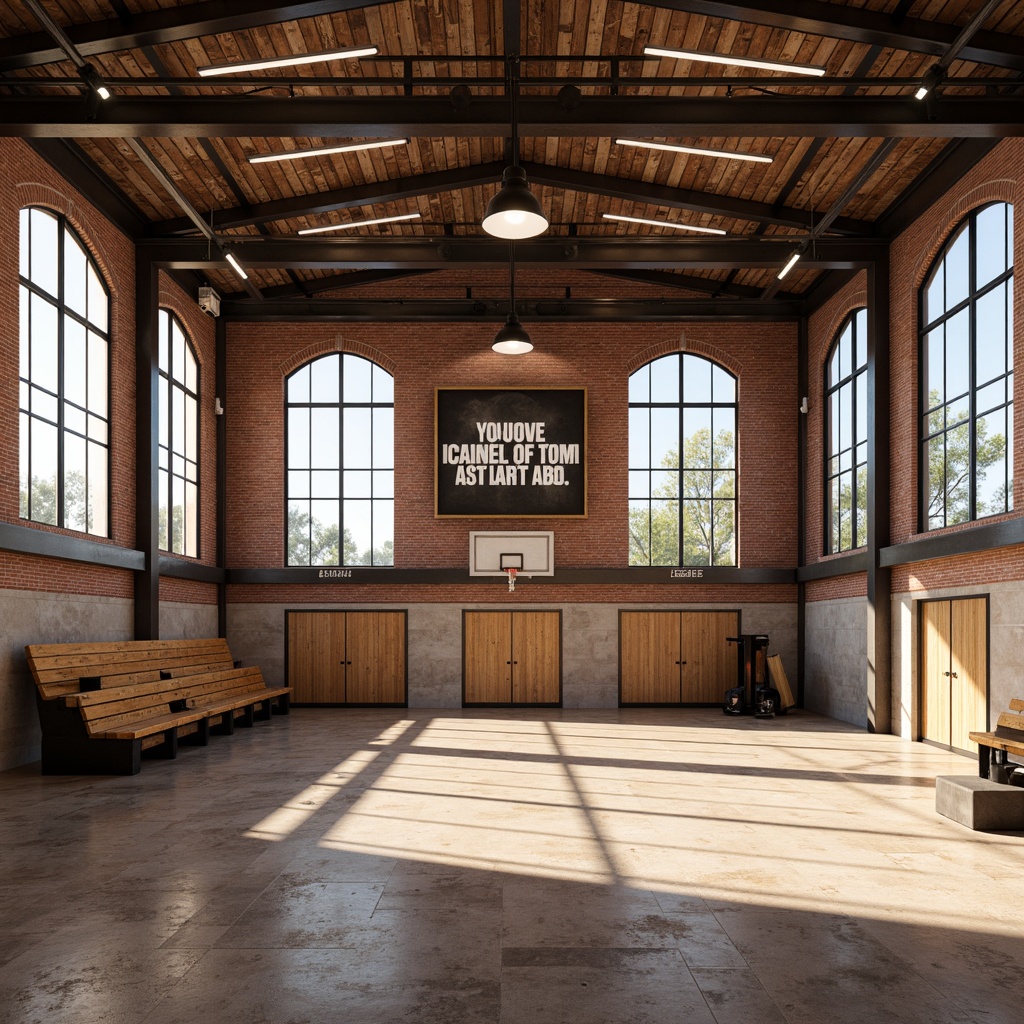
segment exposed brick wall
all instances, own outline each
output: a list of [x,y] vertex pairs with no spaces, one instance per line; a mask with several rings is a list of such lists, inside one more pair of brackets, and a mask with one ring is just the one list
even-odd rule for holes
[[866,597],[867,591],[867,573],[853,573],[821,580],[808,582],[805,586],[805,601],[809,603],[813,602],[855,597]]
[[0,589],[27,590],[69,594],[77,594],[124,598],[132,598],[134,593],[134,574],[130,571],[42,557],[0,551]]
[[[555,530],[555,564],[566,567],[625,567],[627,563],[627,377],[645,361],[680,349],[681,324],[531,324],[536,350],[526,358],[501,357],[489,350],[496,325],[236,324],[228,327],[228,566],[278,568],[284,561],[283,381],[286,374],[312,356],[336,349],[366,355],[394,373],[396,412],[396,564],[403,568],[466,567],[470,529]],[[440,519],[434,518],[434,387],[459,386],[586,386],[588,393],[588,514],[586,519]],[[685,348],[717,359],[740,376],[740,564],[745,567],[794,565],[796,552],[796,327],[792,324],[686,324]],[[316,587],[298,589],[275,587],[230,588],[230,600],[339,600],[337,589]],[[571,588],[571,600],[665,600],[665,588],[593,588]],[[790,600],[792,588],[760,587],[750,600]],[[378,600],[408,600],[406,588],[374,588],[366,593]],[[565,600],[546,586],[542,600]],[[445,589],[431,600],[452,599]],[[477,586],[465,594],[483,596]]]

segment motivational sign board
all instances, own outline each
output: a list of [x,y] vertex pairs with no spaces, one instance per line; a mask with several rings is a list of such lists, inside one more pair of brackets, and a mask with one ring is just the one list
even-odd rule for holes
[[437,388],[435,402],[436,465],[435,470],[436,515],[469,517],[510,516],[543,516],[582,517],[586,515],[586,390],[582,388]]

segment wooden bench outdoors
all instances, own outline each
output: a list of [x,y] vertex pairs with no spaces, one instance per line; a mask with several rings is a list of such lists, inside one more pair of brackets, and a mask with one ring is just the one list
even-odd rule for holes
[[969,738],[979,744],[979,776],[986,779],[991,777],[990,770],[991,766],[1004,766],[1008,763],[1007,754],[1024,758],[1024,699],[1011,699],[1010,710],[1001,713],[997,721],[997,728],[992,732],[969,732]]
[[267,688],[259,668],[236,665],[224,639],[167,641],[130,641],[107,643],[27,645],[28,662],[37,687],[37,702],[42,730],[42,770],[44,774],[135,774],[140,771],[142,753],[169,758],[176,757],[179,742],[205,745],[212,733],[232,733],[236,725],[251,726],[256,718],[269,719],[273,713],[288,714],[290,687]]

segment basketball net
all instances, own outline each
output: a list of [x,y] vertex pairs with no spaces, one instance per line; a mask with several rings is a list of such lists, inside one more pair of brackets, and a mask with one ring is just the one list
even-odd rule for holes
[[510,593],[515,591],[517,572],[516,568],[509,567],[509,568],[504,569],[508,576],[508,589]]

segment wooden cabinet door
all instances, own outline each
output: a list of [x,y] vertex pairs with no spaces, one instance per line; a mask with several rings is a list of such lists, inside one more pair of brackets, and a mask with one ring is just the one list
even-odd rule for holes
[[682,681],[681,700],[685,703],[722,703],[726,690],[737,685],[737,660],[736,647],[727,643],[726,637],[739,635],[739,614],[735,611],[685,611],[681,613],[682,656]]
[[523,611],[512,613],[512,701],[516,704],[557,704],[560,699],[560,617],[557,611]]
[[950,601],[928,601],[920,603],[920,678],[921,710],[920,727],[922,739],[945,745],[950,743],[951,671],[950,667],[951,657],[950,644],[951,636]]
[[950,734],[949,744],[956,750],[977,753],[978,746],[969,739],[969,731],[984,731],[987,727],[987,600],[982,598],[952,600],[951,611],[950,671],[951,675]]
[[468,704],[487,703],[510,703],[512,699],[512,612],[468,611],[464,613],[464,702]]
[[344,613],[346,620],[346,702],[360,704],[401,704],[405,702],[406,659],[405,613],[397,611],[353,611]]
[[681,646],[680,615],[679,611],[622,611],[620,615],[620,700],[622,704],[645,703],[679,703],[681,699]]
[[291,697],[292,703],[345,703],[345,613],[331,612],[289,612],[287,624],[288,632],[288,684],[293,690]]

